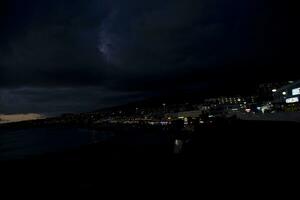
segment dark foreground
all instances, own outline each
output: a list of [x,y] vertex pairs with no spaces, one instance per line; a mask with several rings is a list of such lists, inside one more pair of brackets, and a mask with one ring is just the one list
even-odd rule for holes
[[[248,194],[258,191],[278,190],[287,187],[292,190],[298,186],[292,182],[298,180],[299,170],[299,124],[295,123],[275,122],[249,122],[237,121],[229,124],[221,124],[211,127],[203,127],[193,133],[167,132],[160,130],[152,131],[141,129],[130,129],[117,133],[118,137],[113,140],[104,141],[89,145],[84,145],[79,148],[63,152],[34,156],[21,160],[0,161],[2,177],[1,175],[2,188],[15,190],[22,189],[28,189],[73,191],[77,189],[91,189],[105,192],[106,188],[114,190],[128,186],[133,190],[138,188],[149,189],[155,188],[165,190],[169,186],[175,191],[200,191],[211,192],[212,195],[216,193],[241,192]],[[174,154],[174,144],[176,139],[183,141],[182,152]]]

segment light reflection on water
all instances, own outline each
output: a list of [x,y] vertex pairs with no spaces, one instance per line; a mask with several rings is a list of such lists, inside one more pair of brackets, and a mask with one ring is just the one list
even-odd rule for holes
[[177,154],[181,153],[182,152],[183,144],[184,144],[183,140],[177,139],[176,139],[174,143],[174,153]]
[[0,134],[0,160],[19,159],[26,158],[27,156],[36,155],[53,152],[58,152],[71,149],[75,149],[83,145],[91,144],[100,142],[108,140],[112,138],[114,134],[107,132],[101,132],[90,130],[72,128],[74,129],[54,129],[34,129],[2,132]]

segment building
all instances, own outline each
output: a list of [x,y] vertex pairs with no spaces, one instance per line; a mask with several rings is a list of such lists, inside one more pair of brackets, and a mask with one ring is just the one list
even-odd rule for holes
[[205,102],[207,104],[213,105],[211,104],[218,105],[231,105],[240,104],[240,103],[245,101],[245,99],[241,97],[237,96],[238,97],[222,97],[206,99]]
[[253,96],[245,97],[237,96],[233,96],[235,97],[223,97],[213,98],[205,100],[206,105],[210,105],[212,113],[220,113],[218,114],[226,113],[239,112],[243,112],[251,106],[257,103],[257,97]]
[[296,111],[300,111],[300,80],[298,81],[290,82],[290,84],[288,84],[273,91],[273,103],[277,109],[278,110],[292,112]]
[[285,81],[281,81],[283,82],[269,83],[264,83],[259,85],[257,92],[258,96],[258,100],[261,102],[271,101],[273,99],[273,95],[277,90],[279,88],[283,87],[283,86],[288,84],[291,82]]

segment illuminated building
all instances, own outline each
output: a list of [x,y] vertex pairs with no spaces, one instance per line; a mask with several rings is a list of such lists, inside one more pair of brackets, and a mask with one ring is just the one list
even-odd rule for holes
[[299,80],[286,85],[278,89],[277,90],[273,95],[274,99],[273,102],[277,107],[277,108],[282,110],[285,111],[300,111],[300,80]]
[[235,96],[233,97],[222,97],[207,99],[205,101],[206,104],[210,105],[211,109],[214,113],[220,113],[218,114],[229,112],[237,112],[241,111],[244,112],[246,108],[250,105],[256,104],[257,99],[258,98],[253,96],[247,97]]
[[259,85],[257,93],[258,93],[259,101],[271,101],[273,98],[274,93],[276,93],[278,89],[285,85],[289,83],[290,82],[283,81],[285,82],[269,83],[264,83]]
[[221,105],[232,105],[241,104],[241,103],[246,101],[245,98],[237,96],[238,97],[222,97],[206,99],[205,102],[206,103],[212,105],[210,104]]

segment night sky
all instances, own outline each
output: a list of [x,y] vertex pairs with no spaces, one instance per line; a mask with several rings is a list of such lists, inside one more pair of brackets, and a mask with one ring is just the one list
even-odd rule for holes
[[299,33],[298,8],[291,1],[267,0],[88,0],[0,0],[0,114],[19,113],[41,113],[47,115],[70,112],[90,111],[108,106],[117,105],[154,96],[173,94],[188,91],[205,95],[215,95],[247,93],[259,82],[295,79],[300,78],[296,71],[299,66]]

